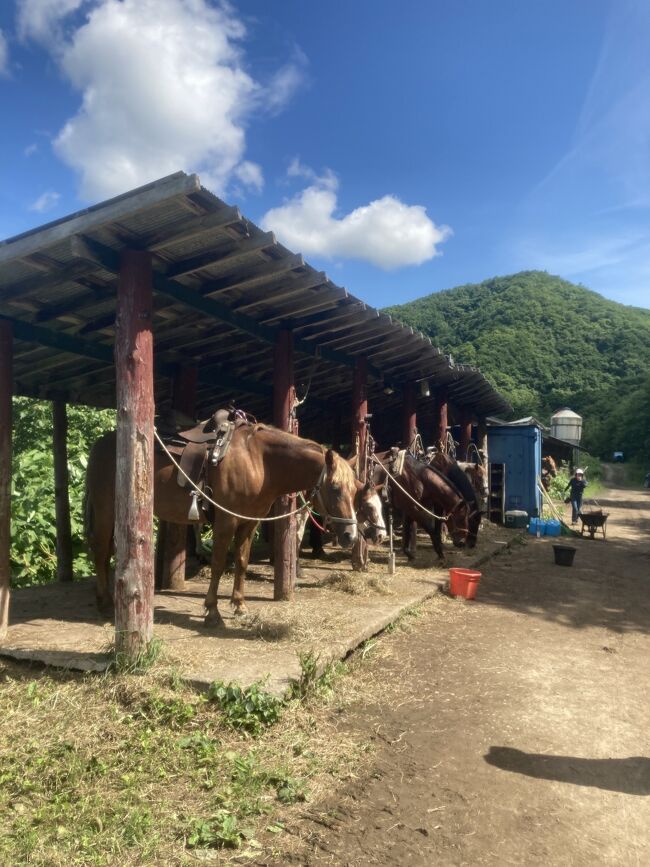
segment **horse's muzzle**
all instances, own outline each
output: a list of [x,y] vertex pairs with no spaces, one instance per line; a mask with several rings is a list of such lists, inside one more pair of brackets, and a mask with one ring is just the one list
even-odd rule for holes
[[352,525],[343,529],[339,530],[337,534],[338,541],[340,546],[345,549],[352,547],[352,546],[356,539],[357,533],[356,526]]

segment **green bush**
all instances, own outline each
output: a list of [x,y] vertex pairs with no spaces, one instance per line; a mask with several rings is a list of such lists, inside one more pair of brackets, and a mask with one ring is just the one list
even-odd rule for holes
[[[11,557],[12,581],[15,587],[47,583],[56,577],[56,537],[52,443],[52,403],[18,397],[13,400],[13,443]],[[70,494],[70,507],[74,570],[77,575],[86,575],[92,570],[85,548],[83,528],[83,495],[88,452],[93,442],[104,432],[114,428],[116,415],[112,412],[72,406],[68,408],[68,463]]]

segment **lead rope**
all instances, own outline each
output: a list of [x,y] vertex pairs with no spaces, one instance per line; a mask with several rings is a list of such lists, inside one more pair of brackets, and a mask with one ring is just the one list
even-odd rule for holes
[[420,504],[417,500],[413,498],[389,471],[377,456],[376,454],[372,454],[372,458],[386,473],[388,477],[417,507],[436,520],[447,521],[447,517],[436,515],[436,514]]
[[[299,494],[304,504],[297,509],[277,516],[268,517],[254,517],[242,515],[232,511],[221,505],[214,500],[198,487],[192,479],[185,472],[169,451],[160,437],[156,429],[154,427],[154,435],[164,452],[184,478],[188,481],[194,490],[191,495],[193,498],[200,497],[207,501],[221,511],[239,519],[248,521],[269,522],[278,520],[289,517],[304,511],[304,509],[309,507],[302,494]],[[319,488],[326,468],[324,468],[317,486]]]
[[[302,492],[297,492],[297,496],[302,500],[303,505],[292,511],[275,516],[257,517],[245,516],[232,511],[221,505],[214,500],[196,485],[194,481],[188,476],[166,447],[155,428],[154,429],[154,436],[172,463],[191,485],[194,490],[191,495],[195,501],[198,496],[207,501],[221,511],[241,520],[263,522],[270,522],[293,516],[298,514],[306,509],[312,511]],[[326,522],[339,523],[354,525],[358,523],[355,519],[341,518],[325,514]],[[319,491],[326,474],[326,466],[324,465],[321,475],[314,490],[313,497]]]

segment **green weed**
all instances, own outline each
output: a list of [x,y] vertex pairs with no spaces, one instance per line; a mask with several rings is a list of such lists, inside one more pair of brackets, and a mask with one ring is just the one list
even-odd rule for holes
[[221,711],[224,722],[230,727],[237,730],[243,731],[255,736],[260,734],[264,729],[274,724],[280,717],[284,703],[269,693],[262,690],[259,684],[255,683],[246,689],[234,683],[226,685],[222,682],[213,682],[208,691],[208,700],[217,704]]

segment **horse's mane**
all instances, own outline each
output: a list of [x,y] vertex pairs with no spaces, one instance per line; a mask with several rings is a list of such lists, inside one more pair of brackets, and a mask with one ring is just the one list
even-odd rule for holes
[[443,472],[456,486],[467,501],[472,503],[478,508],[477,494],[467,475],[457,463],[449,461],[447,466]]
[[267,432],[277,435],[282,438],[286,438],[300,444],[303,448],[307,447],[313,450],[318,450],[322,455],[325,451],[325,447],[310,439],[304,438],[282,430],[272,425],[264,423],[254,423],[251,427],[249,431],[251,435]]

